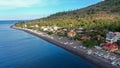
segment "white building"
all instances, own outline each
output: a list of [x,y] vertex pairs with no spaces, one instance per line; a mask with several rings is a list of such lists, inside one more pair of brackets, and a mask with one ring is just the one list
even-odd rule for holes
[[120,32],[110,32],[106,34],[106,42],[111,43],[118,42],[116,41],[120,40]]
[[36,23],[35,27],[38,28],[39,27]]
[[28,26],[25,24],[22,26],[25,28]]
[[44,26],[43,26],[40,28],[44,31],[48,31],[48,27]]
[[52,27],[56,32],[58,29],[58,27],[56,26],[52,26]]

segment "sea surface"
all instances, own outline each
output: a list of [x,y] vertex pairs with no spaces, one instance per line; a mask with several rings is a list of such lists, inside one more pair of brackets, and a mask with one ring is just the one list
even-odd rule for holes
[[10,28],[10,26],[19,21],[0,21],[0,68],[96,68],[96,65],[93,64],[89,62],[88,61],[81,58],[59,47],[42,39],[27,33],[23,31],[17,30]]

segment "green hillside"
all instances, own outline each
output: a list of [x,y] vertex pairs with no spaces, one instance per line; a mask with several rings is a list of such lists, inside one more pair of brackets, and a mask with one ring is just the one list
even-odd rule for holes
[[73,11],[60,12],[49,16],[45,18],[34,20],[30,22],[28,22],[29,27],[31,25],[39,24],[37,25],[41,26],[50,26],[55,25],[63,28],[72,29],[76,29],[80,27],[83,27],[85,29],[89,29],[104,30],[104,29],[112,31],[120,31],[120,0],[106,0],[104,1],[103,1],[97,4],[90,6],[87,7],[82,9],[78,9]]

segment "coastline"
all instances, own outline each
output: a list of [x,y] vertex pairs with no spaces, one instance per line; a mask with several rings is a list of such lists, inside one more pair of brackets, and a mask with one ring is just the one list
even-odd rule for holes
[[[115,66],[112,66],[112,65],[108,63],[103,60],[102,60],[99,58],[97,58],[91,55],[86,54],[82,49],[78,49],[73,47],[73,46],[66,45],[62,43],[61,44],[59,40],[59,42],[55,40],[52,38],[45,36],[42,35],[43,33],[38,34],[37,32],[33,32],[33,31],[27,29],[23,29],[13,26],[11,26],[11,28],[21,30],[36,36],[45,40],[60,47],[70,52],[71,52],[71,53],[83,58],[84,59],[88,60],[89,62],[94,64],[98,66],[98,68],[119,68]],[[80,45],[82,45],[81,43]],[[44,32],[44,34],[45,34],[45,33]]]

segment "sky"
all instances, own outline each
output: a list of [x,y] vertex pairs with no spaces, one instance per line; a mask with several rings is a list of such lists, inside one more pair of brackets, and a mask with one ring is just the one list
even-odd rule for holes
[[95,4],[101,1],[104,1],[102,0],[0,0],[0,20],[26,20],[37,19],[48,16],[55,13],[64,11],[68,11],[82,8]]

